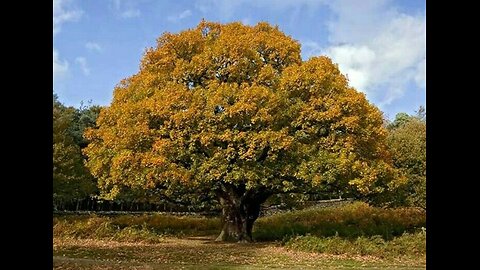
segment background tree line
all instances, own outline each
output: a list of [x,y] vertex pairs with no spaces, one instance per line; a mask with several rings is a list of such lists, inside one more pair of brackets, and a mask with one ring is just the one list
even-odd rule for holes
[[[147,190],[131,190],[112,201],[107,201],[100,199],[96,180],[85,166],[85,157],[82,153],[82,149],[88,145],[83,133],[87,127],[95,127],[95,122],[102,107],[95,105],[82,105],[78,108],[65,106],[58,100],[58,96],[54,93],[53,98],[53,198],[54,208],[58,210],[147,211],[189,211],[220,210],[214,206],[214,202],[198,201],[196,206],[189,205],[180,199],[176,201],[168,201],[160,199],[157,195]],[[375,205],[394,206],[414,206],[426,209],[426,110],[421,106],[415,114],[398,113],[393,121],[386,119],[385,124],[388,131],[387,144],[395,166],[400,169],[406,176],[407,181],[394,192],[386,192],[377,197],[365,198]],[[341,194],[322,194],[279,194],[270,198],[266,204],[281,205],[286,208],[299,207],[308,201],[336,198]]]
[[101,110],[101,106],[91,104],[90,102],[86,105],[82,104],[79,108],[64,105],[59,100],[57,95],[53,93],[53,204],[54,210],[66,210],[111,211],[183,211],[216,210],[212,203],[199,202],[193,205],[189,205],[180,199],[176,201],[164,201],[154,192],[141,189],[134,189],[126,191],[114,200],[105,200],[99,197],[99,191],[97,187],[97,181],[85,166],[85,156],[81,151],[89,144],[83,135],[86,128],[95,127],[96,120]]

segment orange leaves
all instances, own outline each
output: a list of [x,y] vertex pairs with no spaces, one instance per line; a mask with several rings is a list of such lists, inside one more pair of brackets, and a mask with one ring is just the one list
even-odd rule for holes
[[164,156],[168,156],[172,151],[171,149],[172,149],[175,147],[173,143],[170,139],[157,139],[153,145],[153,149],[152,150],[160,155]]

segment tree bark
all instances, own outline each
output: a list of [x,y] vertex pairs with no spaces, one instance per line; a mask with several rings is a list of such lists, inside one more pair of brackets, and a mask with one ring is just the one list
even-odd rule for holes
[[259,216],[260,212],[260,206],[270,195],[269,193],[258,191],[244,191],[233,188],[231,188],[218,193],[220,203],[222,207],[222,231],[215,241],[230,241],[234,240],[240,242],[253,242],[253,237],[252,232],[254,223]]

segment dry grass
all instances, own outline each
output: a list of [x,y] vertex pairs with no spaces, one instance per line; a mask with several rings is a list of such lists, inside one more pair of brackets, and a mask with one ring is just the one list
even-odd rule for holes
[[385,209],[371,206],[362,202],[355,202],[355,203],[339,207],[325,208],[316,208],[314,207],[303,210],[277,214],[259,219],[255,224],[254,229],[254,237],[259,240],[276,240],[281,239],[287,236],[304,235],[308,234],[320,237],[326,237],[338,235],[342,237],[355,238],[362,236],[371,236],[380,235],[385,239],[389,240],[396,236],[400,236],[405,232],[409,232],[413,233],[422,227],[426,227],[426,215],[424,211],[414,208],[397,208]]
[[64,239],[54,238],[54,269],[267,269],[271,268],[284,269],[376,269],[380,268],[397,269],[425,269],[425,257],[384,259],[371,256],[332,255],[288,250],[277,243],[269,242],[247,244],[233,243],[218,243],[213,241],[213,237],[202,237],[178,238],[166,237],[159,243],[117,242],[118,241],[83,239]]
[[[339,234],[342,242],[378,234],[389,240],[404,232],[425,226],[425,214],[412,209],[384,209],[374,208],[364,204],[358,203],[337,208],[319,209],[315,208],[276,215],[259,219],[254,228],[254,237],[272,242],[260,242],[248,244],[232,243],[215,243],[212,235],[218,233],[221,221],[217,218],[191,217],[178,217],[154,214],[150,215],[107,217],[91,216],[54,218],[54,269],[267,269],[392,269],[425,269],[426,260],[424,253],[402,252],[410,248],[411,238],[390,241],[400,248],[394,253],[402,256],[379,256],[380,253],[356,252],[332,252],[337,254],[320,253],[315,249],[306,249],[302,241],[309,238],[295,238],[291,241],[298,241],[298,249],[290,244],[290,249],[281,245],[281,239],[286,241],[297,235],[304,235],[310,233],[312,237],[327,237]],[[322,244],[323,239],[313,241]],[[370,240],[363,244],[371,244]]]

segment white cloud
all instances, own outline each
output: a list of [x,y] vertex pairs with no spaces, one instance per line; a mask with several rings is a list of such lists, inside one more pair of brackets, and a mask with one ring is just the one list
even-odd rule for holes
[[64,60],[60,60],[59,56],[58,51],[54,49],[53,52],[53,63],[54,73],[53,75],[55,80],[61,79],[61,78],[65,77],[68,72],[69,66],[69,65],[68,61]]
[[110,3],[110,7],[118,17],[125,19],[128,19],[138,17],[141,15],[141,11],[137,8],[136,7],[138,3],[137,1],[127,0],[111,0]]
[[84,75],[87,76],[90,74],[90,69],[88,67],[86,58],[82,57],[78,57],[75,59],[75,63],[78,64]]
[[60,33],[62,24],[66,22],[72,22],[77,21],[82,17],[83,11],[73,6],[71,0],[54,0],[53,3],[54,25],[53,32],[54,30],[54,35]]
[[418,87],[421,88],[426,89],[426,59],[422,59],[424,60],[418,64],[415,76],[415,82],[416,82]]
[[179,14],[175,15],[168,16],[167,19],[169,21],[174,23],[179,21],[192,15],[192,14],[191,10],[187,10],[189,9],[185,10]]
[[123,11],[120,16],[123,18],[130,18],[139,17],[141,14],[140,10],[136,9],[129,9],[124,11]]
[[90,51],[95,51],[100,52],[104,49],[97,43],[93,42],[87,42],[85,45],[86,48]]
[[[67,22],[73,22],[77,21],[82,17],[83,11],[75,6],[71,0],[53,0],[53,21],[54,23],[53,28],[53,32],[54,36],[61,32],[62,25]],[[69,64],[67,60],[61,60],[59,53],[54,46],[53,51],[53,68],[54,70],[53,75],[54,79],[54,83],[58,83],[60,80],[65,79],[69,72]]]
[[343,43],[352,43],[363,42],[368,39],[373,38],[383,31],[386,23],[391,19],[398,15],[394,9],[388,7],[387,4],[390,0],[363,0],[360,5],[357,0],[338,0],[334,1],[328,2],[328,6],[335,15],[334,19],[327,22],[327,26],[329,30],[329,35],[328,39],[332,44]]
[[261,9],[271,12],[283,12],[289,9],[291,16],[285,20],[293,24],[300,15],[299,11],[307,11],[306,16],[315,15],[320,8],[329,8],[333,16],[329,17],[327,22],[318,21],[326,24],[328,31],[327,40],[329,44],[322,47],[314,40],[302,40],[302,57],[307,58],[316,55],[326,54],[339,64],[341,71],[347,74],[351,85],[367,94],[368,98],[381,106],[386,105],[403,96],[412,82],[421,88],[425,90],[426,28],[426,19],[425,13],[412,15],[405,14],[396,9],[392,0],[364,0],[360,2],[356,0],[286,0],[280,1],[272,0],[256,1],[240,0],[234,1],[212,0],[198,0],[194,3],[196,9],[205,14],[215,13],[223,19],[227,20],[232,18],[240,8]]
[[366,93],[369,99],[373,98],[380,107],[388,104],[404,95],[410,82],[414,82],[419,86],[425,88],[426,44],[426,25],[425,14],[413,16],[401,13],[394,8],[386,6],[389,2],[380,0],[362,1],[362,5],[358,5],[356,1],[340,0],[329,4],[337,19],[328,22],[329,35],[328,39],[331,45],[321,49],[317,42],[307,41],[301,43],[305,53],[304,57],[308,56],[324,54],[331,57],[338,65],[343,74],[347,74],[351,85],[358,90]]
[[261,1],[241,0],[231,1],[219,0],[197,0],[194,7],[203,13],[208,13],[213,11],[221,17],[225,19],[230,19],[240,7],[244,7],[248,6],[249,8],[258,9],[266,9],[276,11],[280,11],[293,8],[298,9],[301,7],[305,6],[307,10],[313,10],[329,1],[323,0],[284,0],[280,1],[276,0],[265,0]]
[[376,58],[376,53],[372,50],[366,46],[341,45],[333,47],[327,49],[326,54],[331,57],[334,61],[338,62],[341,69],[343,73],[347,74],[351,85],[361,91],[367,87],[370,81],[371,74],[367,71],[371,69],[374,62]]

